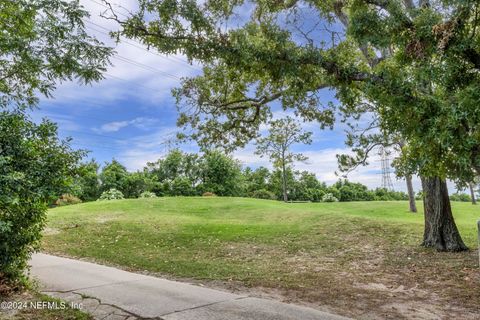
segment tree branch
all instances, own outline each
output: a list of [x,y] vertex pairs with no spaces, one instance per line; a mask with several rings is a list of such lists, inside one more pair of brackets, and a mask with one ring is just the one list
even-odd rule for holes
[[415,8],[415,6],[413,2],[413,0],[403,0],[404,5],[407,10],[410,10]]

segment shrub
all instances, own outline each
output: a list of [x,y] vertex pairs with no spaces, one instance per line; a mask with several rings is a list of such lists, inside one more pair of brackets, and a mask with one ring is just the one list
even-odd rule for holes
[[469,202],[471,201],[471,197],[467,194],[463,193],[455,193],[451,195],[449,197],[451,201]]
[[221,196],[239,196],[243,194],[243,178],[241,168],[241,164],[230,156],[226,155],[219,151],[210,151],[205,153],[200,161],[199,170],[200,168],[201,184],[197,189],[201,192],[212,192]]
[[83,202],[79,198],[73,195],[69,194],[63,194],[60,198],[55,201],[55,205],[58,206],[63,206],[77,204]]
[[264,189],[259,189],[261,190],[257,190],[252,193],[252,197],[255,198],[262,199],[275,200],[276,198],[275,194],[269,191]]
[[332,195],[334,194],[329,193],[325,194],[322,198],[322,202],[338,202],[339,200],[334,196]]
[[99,165],[94,159],[89,162],[80,164],[75,171],[75,177],[71,189],[68,193],[75,195],[83,201],[92,201],[97,200],[101,193],[100,190],[100,183],[98,175]]
[[300,199],[302,200],[306,200],[314,202],[320,202],[325,194],[326,193],[322,190],[320,189],[316,189],[310,188],[306,190],[306,199]]
[[212,197],[216,196],[216,194],[212,192],[205,192],[201,195],[204,197]]
[[98,200],[117,200],[124,199],[124,196],[122,192],[114,188],[113,188],[103,192]]
[[192,186],[192,182],[188,178],[184,177],[177,177],[171,182],[170,187],[171,187],[170,191],[170,195],[175,196],[191,196],[195,194],[195,190]]
[[139,196],[139,198],[155,198],[158,196],[154,193],[149,191],[146,191],[142,192]]
[[24,113],[6,112],[0,112],[0,166],[1,170],[0,179],[0,282],[10,283],[13,287],[20,285],[26,280],[25,273],[31,253],[39,248],[41,232],[44,227],[48,205],[54,202],[73,178],[72,173],[83,153],[72,150],[66,141],[59,141],[57,134],[57,127],[46,119],[39,124],[30,121]]

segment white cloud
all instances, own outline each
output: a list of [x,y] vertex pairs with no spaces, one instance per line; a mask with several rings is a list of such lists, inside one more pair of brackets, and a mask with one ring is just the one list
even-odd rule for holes
[[154,162],[165,155],[169,151],[165,150],[160,150],[156,151],[148,150],[135,149],[131,149],[126,151],[117,157],[120,162],[125,165],[128,170],[131,171],[141,170],[142,168],[146,166],[147,162]]
[[116,132],[123,128],[133,125],[132,126],[137,127],[135,128],[146,129],[155,124],[159,120],[148,118],[138,117],[136,118],[131,120],[125,121],[119,121],[109,122],[104,124],[99,128],[94,128],[93,130],[100,133],[111,132]]
[[[178,55],[167,56],[159,54],[153,49],[149,50],[141,44],[132,40],[123,39],[118,45],[107,33],[119,29],[119,25],[114,21],[100,17],[100,14],[107,9],[99,3],[102,1],[81,0],[82,5],[91,13],[90,19],[85,19],[85,23],[88,33],[102,41],[109,46],[115,48],[116,54],[111,60],[112,64],[105,75],[106,79],[92,85],[80,87],[76,82],[65,82],[59,85],[54,95],[55,101],[59,106],[66,102],[74,101],[83,103],[83,108],[97,108],[102,106],[111,107],[111,102],[123,100],[129,98],[134,98],[138,101],[163,106],[165,100],[171,99],[171,89],[179,85],[181,77],[188,77],[200,72],[198,65],[190,66],[185,57]],[[119,12],[135,11],[137,7],[137,1],[129,0],[120,2],[123,9]]]
[[[177,127],[163,127],[152,133],[133,137],[124,141],[123,146],[123,150],[117,157],[127,168],[128,170],[133,171],[141,169],[145,166],[147,162],[152,162],[162,157],[172,149],[178,147],[176,139]],[[189,145],[182,145],[181,149],[190,152],[197,152],[198,150]]]
[[112,122],[102,125],[100,129],[94,128],[94,131],[101,132],[114,132],[118,131],[122,128],[126,127],[129,125],[129,121],[121,121],[119,122]]

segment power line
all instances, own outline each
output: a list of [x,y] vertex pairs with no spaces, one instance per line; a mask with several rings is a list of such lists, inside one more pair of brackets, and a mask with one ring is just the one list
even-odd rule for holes
[[123,149],[108,147],[109,146],[104,146],[85,144],[81,142],[71,141],[71,144],[81,148],[96,149],[104,150],[113,151],[119,152],[123,150]]
[[181,78],[174,75],[161,70],[136,61],[130,59],[119,55],[116,55],[112,57],[115,58],[119,60],[144,69],[156,73],[158,73],[176,80],[181,80]]
[[[73,118],[87,119],[94,120],[103,121],[108,123],[117,122],[127,122],[132,120],[120,120],[110,119],[100,118],[96,116],[80,115],[74,114],[70,116],[68,115],[60,115],[45,113],[47,114],[38,114],[38,116],[40,116],[53,119],[54,120],[64,120],[71,121],[75,120]],[[139,118],[144,118],[151,119],[153,118],[141,117],[136,117]]]
[[[93,149],[106,150],[111,151],[122,152],[126,151],[125,149],[102,145],[88,144],[82,142],[74,141],[75,140],[71,141],[71,145],[83,148]],[[165,150],[167,153],[169,149],[170,150],[171,146],[168,142],[162,142],[156,149],[150,150],[148,151],[161,151],[162,148],[164,152]],[[131,156],[137,158],[140,156]]]
[[[107,9],[110,9],[106,4],[99,2],[95,0],[88,0],[91,1],[93,3],[95,3],[101,6],[102,6]],[[125,14],[121,12],[117,12],[116,14],[119,14],[127,18],[129,17]]]
[[[63,131],[72,133],[99,137],[114,140],[120,142],[126,142],[124,143],[131,142],[126,138],[122,138],[116,137],[100,134],[82,131],[63,129],[59,128]],[[163,142],[158,143],[158,145],[171,144],[174,139],[168,138],[161,141]],[[150,140],[142,141],[144,143],[154,143],[158,141],[155,138],[154,140]],[[171,132],[166,134],[163,136],[170,137],[176,134],[175,133],[175,132]]]
[[105,138],[113,140],[120,142],[125,142],[128,140],[124,139],[106,135],[93,133],[80,131],[70,130],[65,129],[61,129],[62,131],[79,134],[94,136]]
[[[201,69],[197,67],[193,66],[187,61],[183,59],[177,57],[171,56],[167,56],[160,54],[157,52],[148,50],[144,47],[142,45],[140,42],[132,40],[134,43],[131,42],[125,39],[125,37],[121,37],[123,38],[122,43],[124,43],[136,48],[140,49],[149,53],[160,57],[167,60],[173,60],[181,63],[184,64],[189,67],[198,71],[201,71]],[[105,35],[110,36],[108,32],[112,31],[111,30],[91,21],[92,20],[85,20],[87,23],[95,26],[104,30],[106,31],[102,31],[89,26],[87,27],[90,29]]]
[[[103,150],[117,151],[119,152],[123,150],[105,147],[91,146],[80,143],[72,142],[72,145],[74,145],[77,147],[83,148],[87,148],[86,151],[92,151],[87,149],[94,147],[92,148]],[[131,158],[135,159],[139,158],[139,156],[131,155],[121,155],[118,157],[123,158]],[[161,150],[157,150],[158,152],[162,152]],[[146,163],[145,164],[146,166]]]
[[[145,69],[153,72],[162,74],[169,77],[179,80],[181,78],[171,74],[157,68],[133,60],[126,57],[124,57],[118,54],[116,54],[112,57],[119,60]],[[99,32],[101,32],[97,30],[90,27],[89,28],[95,31]]]
[[60,95],[56,95],[55,94],[54,99],[44,101],[43,103],[47,104],[54,105],[61,103],[63,104],[70,103],[72,102],[66,102],[58,100],[58,98],[62,98],[71,99],[72,101],[73,102],[82,103],[90,105],[104,108],[105,107],[110,107],[107,105],[105,105],[90,101],[85,100],[81,100],[77,98],[70,96]]
[[159,89],[157,89],[152,87],[146,86],[142,84],[135,82],[131,80],[127,80],[117,76],[109,74],[110,73],[104,73],[104,75],[105,75],[116,80],[123,81],[129,83],[133,85],[136,85],[137,87],[141,87],[146,89],[155,91]]
[[[96,133],[81,131],[72,130],[64,129],[60,128],[60,131],[65,132],[84,135],[91,136],[99,137],[112,140],[123,143],[124,142],[126,143],[131,142],[126,138],[122,138],[105,135]],[[173,136],[177,133],[175,132],[171,132],[165,134],[166,139],[165,139],[159,143],[158,144],[158,145],[173,144],[175,140],[175,139],[171,137]],[[155,143],[159,140],[156,139],[152,139],[154,140],[148,140],[142,141],[140,142],[147,143]]]

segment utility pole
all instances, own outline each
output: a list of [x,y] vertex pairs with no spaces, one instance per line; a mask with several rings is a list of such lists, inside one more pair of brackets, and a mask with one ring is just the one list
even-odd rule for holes
[[387,152],[386,152],[384,147],[382,146],[381,145],[379,152],[380,158],[381,156],[382,177],[382,188],[392,191],[394,190],[392,181],[390,176],[391,172],[390,160],[387,156]]

